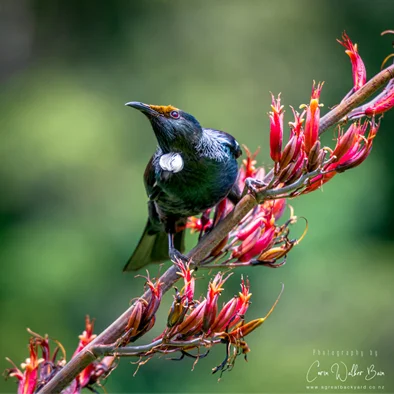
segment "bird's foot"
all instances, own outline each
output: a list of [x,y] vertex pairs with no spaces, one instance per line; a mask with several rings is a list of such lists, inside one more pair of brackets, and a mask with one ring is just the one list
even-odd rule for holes
[[245,180],[245,185],[251,193],[253,193],[256,198],[258,194],[261,190],[262,189],[266,187],[267,185],[266,183],[260,180],[253,178],[250,177]]
[[171,248],[169,251],[169,256],[171,260],[172,261],[174,262],[178,260],[182,261],[184,263],[188,262],[190,260],[186,257],[188,256],[183,255],[181,252],[174,248]]

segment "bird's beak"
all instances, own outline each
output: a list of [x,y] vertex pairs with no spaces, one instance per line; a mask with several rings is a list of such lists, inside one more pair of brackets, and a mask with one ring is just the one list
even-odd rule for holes
[[125,105],[136,109],[148,116],[157,116],[159,115],[158,112],[153,109],[147,104],[145,104],[141,102],[129,102],[125,104]]

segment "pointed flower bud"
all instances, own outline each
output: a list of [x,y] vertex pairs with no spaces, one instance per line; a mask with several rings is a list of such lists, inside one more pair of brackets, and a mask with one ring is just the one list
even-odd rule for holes
[[279,162],[281,155],[282,144],[283,136],[283,123],[284,113],[283,106],[281,106],[280,93],[277,99],[271,94],[272,98],[271,112],[269,112],[270,124],[270,153],[271,157],[274,162]]
[[132,310],[129,317],[125,330],[127,334],[128,339],[130,339],[137,335],[139,332],[139,328],[141,324],[142,315],[146,305],[146,301],[142,299],[140,299],[135,302]]
[[362,87],[366,82],[366,69],[364,64],[358,52],[357,44],[353,44],[348,36],[345,31],[342,36],[342,41],[338,39],[337,41],[346,48],[345,52],[350,58],[352,66],[353,81],[354,91],[356,91]]
[[281,159],[279,163],[281,168],[283,169],[287,167],[290,162],[294,160],[298,153],[296,148],[300,148],[299,137],[295,134],[293,134],[286,145],[281,156]]
[[336,156],[336,161],[338,161],[353,147],[354,147],[359,134],[358,131],[358,127],[357,129],[356,123],[353,123],[343,135],[339,134],[336,146],[332,154],[332,156]]
[[167,328],[171,328],[183,322],[183,321],[188,309],[188,300],[177,291],[177,289],[176,288],[176,293],[174,297],[174,300],[171,306],[168,314],[167,323]]
[[219,256],[222,252],[224,247],[227,245],[229,237],[228,233],[225,238],[211,251],[210,256],[215,257]]
[[203,322],[203,318],[206,305],[207,301],[205,298],[184,320],[183,322],[176,327],[176,333],[180,334],[184,337],[186,337],[200,333],[202,328]]
[[317,140],[310,150],[308,157],[308,166],[307,164],[308,171],[312,171],[317,168],[318,163],[320,154],[320,151],[321,145],[319,140]]

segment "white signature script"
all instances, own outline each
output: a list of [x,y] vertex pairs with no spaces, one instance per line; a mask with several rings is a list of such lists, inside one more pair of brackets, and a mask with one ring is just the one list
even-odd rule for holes
[[314,381],[320,377],[324,377],[333,376],[337,381],[345,382],[349,378],[361,377],[368,381],[380,376],[385,376],[384,372],[380,370],[377,370],[374,364],[372,364],[364,369],[360,369],[358,365],[353,363],[349,369],[347,364],[342,361],[332,363],[327,370],[322,368],[319,360],[315,360],[311,365],[308,370],[306,374],[306,380],[310,383]]

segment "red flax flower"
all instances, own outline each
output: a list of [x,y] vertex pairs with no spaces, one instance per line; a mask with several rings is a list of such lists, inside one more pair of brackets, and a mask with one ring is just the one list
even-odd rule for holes
[[309,106],[307,106],[306,111],[306,117],[304,134],[305,136],[305,150],[306,154],[308,154],[318,139],[319,126],[320,114],[320,106],[319,102],[320,94],[324,83],[319,83],[316,88],[314,82],[313,84],[311,98]]
[[18,394],[32,394],[35,392],[39,379],[39,369],[40,365],[45,361],[43,358],[38,358],[38,351],[39,345],[35,339],[36,338],[31,338],[29,345],[29,349],[30,357],[23,363],[21,365],[23,372],[14,365],[10,359],[6,359],[13,364],[14,368],[6,370],[6,377],[15,377],[18,381]]
[[271,112],[269,112],[270,124],[270,153],[272,160],[276,163],[280,161],[281,155],[283,135],[283,121],[284,115],[283,106],[281,105],[280,94],[279,94],[277,100],[271,93],[272,99]]
[[358,50],[357,44],[353,44],[348,36],[345,31],[342,36],[342,41],[338,39],[337,41],[346,48],[346,53],[350,58],[352,66],[353,82],[353,91],[356,91],[362,87],[366,82],[366,69],[364,63],[359,55]]
[[[203,262],[218,262],[208,267],[220,266],[233,267],[241,265],[265,265],[269,267],[279,267],[284,264],[284,259],[289,251],[300,242],[303,236],[298,240],[292,240],[288,238],[290,225],[296,223],[297,219],[293,214],[284,224],[279,225],[278,222],[282,219],[286,206],[286,200],[281,198],[275,200],[268,200],[257,206],[239,223],[237,227],[226,236]],[[284,170],[280,169],[278,177],[283,182],[296,178],[302,172],[306,156],[303,150],[303,140],[302,117],[294,111],[295,121],[292,125],[291,149],[286,147],[283,152],[287,157]],[[256,168],[256,153],[252,155],[248,149],[244,146],[247,156],[240,169],[239,184],[241,190],[245,184],[246,175],[254,175],[255,179],[265,172],[262,168]],[[214,216],[213,227],[231,211],[232,205],[226,198],[211,212]],[[223,261],[219,262],[225,255],[229,257]],[[283,171],[287,171],[287,178],[283,176]]]
[[217,312],[217,308],[218,298],[223,290],[222,286],[231,274],[230,274],[224,278],[220,271],[210,283],[208,289],[205,308],[204,307],[203,323],[202,328],[204,332],[208,331],[215,320]]
[[[93,334],[94,326],[94,320],[90,320],[90,316],[86,316],[85,321],[85,329],[79,337],[80,341],[74,353],[73,358],[97,336]],[[77,382],[77,387],[86,387],[90,380],[92,373],[94,373],[95,365],[92,363],[81,372],[76,378]]]
[[[317,189],[334,177],[336,174],[358,166],[367,158],[371,151],[373,141],[379,129],[379,122],[377,125],[374,119],[371,121],[366,121],[362,123],[360,121],[352,123],[344,134],[340,128],[335,149],[332,152],[330,156],[330,163],[323,167],[323,173],[311,179],[308,187],[302,192],[303,194],[308,193]],[[368,128],[370,129],[366,138],[365,135]]]
[[[22,365],[22,371],[15,366],[10,360],[14,367],[5,372],[6,377],[15,377],[18,381],[18,394],[32,394],[39,390],[48,381],[66,364],[64,347],[58,342],[54,341],[57,346],[52,353],[48,336],[43,337],[29,330],[28,330],[31,335],[29,346],[30,357]],[[63,392],[67,394],[80,394],[83,388],[90,388],[104,378],[110,372],[115,357],[105,357],[100,361],[95,361],[86,368],[76,377],[68,388]],[[74,357],[86,346],[94,339],[93,328],[93,323],[87,315],[85,322],[85,330],[79,337],[80,341],[73,356]],[[61,351],[63,357],[59,357],[59,350]],[[41,358],[39,358],[39,352],[41,352]]]
[[146,279],[146,285],[150,291],[150,296],[148,300],[141,298],[137,299],[135,302],[126,326],[124,334],[121,341],[123,345],[129,342],[134,341],[147,332],[155,325],[155,315],[160,305],[162,297],[162,285],[160,281],[153,282],[150,278],[148,271],[146,277],[142,276]]
[[394,83],[392,79],[382,92],[371,102],[367,105],[363,113],[368,116],[374,116],[372,115],[382,114],[386,112],[394,107]]
[[234,297],[223,306],[220,312],[217,316],[214,322],[210,328],[210,332],[207,334],[214,332],[228,331],[230,327],[233,327],[237,325],[241,319],[243,319],[245,315],[250,303],[249,301],[252,295],[249,291],[250,285],[248,279],[245,284],[244,278],[241,278],[241,291],[238,296]]
[[[225,343],[227,348],[225,361],[219,366],[213,369],[213,372],[223,371],[233,366],[236,357],[240,354],[246,355],[250,350],[243,338],[249,334],[263,323],[277,304],[279,297],[266,317],[245,323],[245,315],[249,307],[251,295],[249,281],[241,278],[241,291],[220,308],[218,306],[218,298],[223,290],[223,286],[230,275],[225,277],[219,272],[209,284],[206,297],[200,301],[194,300],[181,320],[173,317],[173,308],[170,309],[168,320],[172,321],[171,327],[167,327],[159,337],[154,340],[155,345],[152,351],[160,353],[166,353],[181,352],[182,358],[186,356],[198,359],[206,356],[198,349],[203,346],[208,349],[216,344]],[[189,265],[177,260],[176,264],[180,270],[178,274],[185,280],[187,270]],[[174,297],[179,300],[185,295],[185,287]],[[199,352],[195,356],[189,352],[195,348]],[[150,358],[153,352],[148,352],[145,356]],[[230,356],[230,349],[234,350]]]
[[176,293],[168,315],[167,323],[167,327],[170,329],[175,326],[183,322],[186,314],[189,309],[194,306],[194,301],[195,279],[193,275],[193,270],[190,269],[190,263],[184,263],[180,260],[174,261],[174,263],[179,269],[178,274],[183,278],[184,282],[184,286],[180,292],[176,289]]
[[255,166],[257,162],[256,158],[260,150],[261,149],[258,149],[252,154],[248,148],[244,145],[242,147],[246,154],[246,159],[243,159],[241,168],[240,168],[239,172],[238,181],[238,185],[241,190],[244,188],[246,179],[248,178],[252,178],[256,177],[258,171]]

